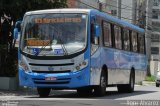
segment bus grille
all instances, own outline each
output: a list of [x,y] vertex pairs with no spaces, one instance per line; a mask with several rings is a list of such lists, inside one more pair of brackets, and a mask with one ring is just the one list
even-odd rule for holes
[[70,70],[58,71],[42,71],[32,70],[32,72],[37,73],[70,73],[72,71]]
[[66,84],[70,83],[71,78],[58,78],[57,80],[53,80],[52,82],[52,80],[48,80],[48,81],[42,78],[33,78],[34,83],[37,84]]

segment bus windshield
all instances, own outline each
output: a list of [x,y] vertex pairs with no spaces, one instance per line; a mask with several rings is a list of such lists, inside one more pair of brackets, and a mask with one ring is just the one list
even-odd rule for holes
[[26,16],[23,21],[22,28],[21,46],[20,47],[22,51],[23,52],[31,55],[44,56],[64,55],[72,54],[83,50],[85,49],[87,41],[87,16],[86,14],[74,13],[70,14],[64,13],[56,13],[52,14],[46,14],[30,15]]

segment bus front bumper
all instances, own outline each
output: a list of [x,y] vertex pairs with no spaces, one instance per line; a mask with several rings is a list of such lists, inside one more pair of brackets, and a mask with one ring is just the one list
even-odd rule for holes
[[89,79],[90,75],[89,70],[86,69],[88,69],[86,66],[86,68],[79,71],[66,73],[54,73],[50,74],[46,73],[40,73],[26,72],[22,69],[19,69],[19,82],[21,86],[36,87],[43,87],[58,88],[62,88],[60,89],[67,88],[75,88],[87,86],[89,85],[90,77]]

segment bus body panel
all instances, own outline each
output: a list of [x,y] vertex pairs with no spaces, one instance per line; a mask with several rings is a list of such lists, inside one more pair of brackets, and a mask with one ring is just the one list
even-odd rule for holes
[[[89,85],[88,81],[89,83],[89,73],[87,73],[88,67],[86,67],[86,68],[77,72],[67,73],[49,74],[43,73],[37,74],[39,73],[25,73],[23,69],[19,69],[19,76],[20,84],[21,86],[38,87],[44,87],[59,88],[63,88],[61,89],[68,88],[75,88],[84,86],[88,86]],[[45,80],[45,78],[55,78],[55,80]]]
[[[19,69],[19,77],[20,85],[22,86],[39,87],[44,87],[61,88],[75,88],[85,86],[89,86],[90,82],[90,68],[89,64],[90,60],[88,58],[89,50],[88,50],[83,54],[81,54],[81,55],[72,59],[60,60],[38,60],[27,58],[21,55],[21,57],[26,58],[27,62],[28,62],[29,66],[31,69],[31,71],[27,72],[25,72],[20,66]],[[69,66],[55,66],[53,72],[49,73],[45,73],[49,71],[51,70],[49,70],[50,66],[47,66],[49,63],[61,65],[59,64],[66,64],[72,61],[74,59],[75,63],[76,64],[83,60],[88,60],[88,65],[84,68],[80,70],[76,71],[73,70],[73,68],[77,65],[72,66],[74,65],[67,67]],[[72,71],[70,72],[62,72],[54,73],[54,71],[58,70],[62,69],[60,70],[65,70],[67,69]],[[52,78],[48,80],[45,79],[48,78]],[[41,65],[46,65],[46,66],[39,66]],[[37,70],[37,72],[33,72],[36,70]],[[34,64],[34,65],[32,64],[33,62]],[[54,78],[56,79],[51,79]],[[36,65],[37,63],[37,67]]]
[[138,82],[144,80],[144,76],[146,75],[147,59],[143,54],[140,54],[128,52],[120,50],[113,49],[111,48],[107,48],[99,47],[97,51],[95,53],[91,58],[91,69],[92,67],[91,74],[91,85],[98,85],[99,83],[101,71],[103,66],[106,65],[108,69],[108,83],[109,85],[116,84],[127,84],[129,83],[130,73],[132,68],[136,69],[135,70],[135,82]]
[[99,85],[100,83],[100,78],[102,66],[101,63],[102,61],[100,57],[101,57],[101,52],[100,48],[101,50],[100,46],[96,51],[91,57],[91,77],[90,84],[93,85]]
[[[141,76],[141,72],[142,73],[146,74],[145,73],[147,65],[147,58],[142,54],[133,53],[121,50],[114,49],[110,48],[102,48],[101,51],[101,57],[102,65],[106,65],[108,69],[108,83],[111,84],[125,84],[129,83],[130,73],[132,68],[134,68],[137,76]],[[136,80],[136,82],[141,81],[143,80]]]

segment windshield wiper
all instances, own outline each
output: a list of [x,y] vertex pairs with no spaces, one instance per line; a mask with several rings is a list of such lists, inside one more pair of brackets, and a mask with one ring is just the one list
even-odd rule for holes
[[[68,55],[67,49],[66,48],[61,38],[61,36],[60,38],[58,34],[58,39],[60,42],[60,44],[64,52],[64,55]],[[58,33],[59,32],[57,28],[53,27],[57,30],[54,30]],[[63,27],[63,26],[62,25],[62,27]]]
[[49,41],[46,45],[42,46],[43,47],[39,49],[41,50],[34,55],[38,56],[45,48],[45,47],[49,45],[50,43]]
[[64,52],[64,55],[68,55],[67,49],[66,48],[60,37],[58,36],[59,41],[60,39],[60,44]]

